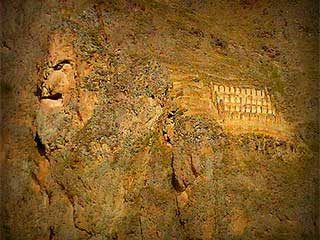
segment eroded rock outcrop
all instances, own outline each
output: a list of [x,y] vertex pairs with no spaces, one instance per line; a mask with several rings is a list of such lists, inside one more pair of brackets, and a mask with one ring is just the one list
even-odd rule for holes
[[90,66],[84,66],[85,62],[76,57],[76,53],[72,44],[72,38],[74,38],[71,33],[54,32],[50,37],[50,44],[46,67],[43,70],[43,76],[40,78],[38,92],[40,105],[36,120],[37,128],[37,133],[41,142],[46,148],[51,149],[62,147],[69,141],[73,134],[81,129],[92,116],[97,99],[97,94],[81,89],[81,79],[90,74]]

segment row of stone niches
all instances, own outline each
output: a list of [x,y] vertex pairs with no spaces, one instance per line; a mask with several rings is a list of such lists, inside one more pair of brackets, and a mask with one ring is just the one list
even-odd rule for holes
[[248,104],[244,105],[226,103],[220,102],[218,105],[219,112],[244,112],[257,114],[261,113],[263,114],[267,114],[276,115],[276,113],[275,108],[270,105],[268,106],[260,106]]
[[215,96],[214,96],[217,102],[223,101],[225,103],[237,104],[244,105],[248,104],[252,105],[263,106],[271,106],[271,99],[269,95],[265,96],[267,97],[262,97],[258,98],[251,96],[240,96],[228,94],[223,94],[215,93]]
[[213,100],[217,105],[219,113],[226,112],[240,112],[244,113],[265,114],[276,115],[276,111],[271,101],[271,96],[265,92],[267,91],[262,90],[258,90],[250,88],[243,88],[235,87],[221,86],[213,85],[213,92],[214,90]]
[[215,92],[225,94],[234,94],[240,96],[245,96],[262,97],[266,97],[264,96],[270,97],[266,90],[260,90],[252,88],[243,88],[230,86],[216,85],[214,84],[212,87],[213,92]]
[[226,112],[222,114],[224,118],[224,119],[233,120],[237,120],[254,121],[265,122],[276,123],[280,123],[281,121],[281,120],[278,116],[267,114],[262,114],[264,113],[258,114],[247,112],[241,113],[243,112]]

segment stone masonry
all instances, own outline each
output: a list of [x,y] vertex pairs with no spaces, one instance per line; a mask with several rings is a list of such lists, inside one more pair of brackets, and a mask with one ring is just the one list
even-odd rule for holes
[[273,122],[278,122],[280,118],[277,113],[274,105],[272,102],[272,96],[268,93],[267,89],[260,89],[240,87],[228,86],[212,84],[211,88],[212,92],[212,101],[214,105],[217,109],[219,115],[225,119],[235,120],[239,119],[244,120],[255,120]]

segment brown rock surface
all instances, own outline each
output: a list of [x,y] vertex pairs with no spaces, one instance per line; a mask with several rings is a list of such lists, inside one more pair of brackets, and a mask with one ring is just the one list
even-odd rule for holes
[[318,44],[319,27],[314,20],[319,17],[317,1],[310,0],[300,1],[181,1],[136,0],[110,1],[1,1],[1,99],[1,153],[0,157],[1,179],[0,239],[47,240],[167,239],[319,239],[319,163]]

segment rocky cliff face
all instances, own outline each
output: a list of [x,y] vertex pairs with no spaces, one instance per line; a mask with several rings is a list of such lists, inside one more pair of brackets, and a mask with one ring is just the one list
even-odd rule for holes
[[130,1],[6,1],[2,3],[1,86],[1,239],[89,239],[93,240],[112,239],[315,239],[319,237],[318,107],[318,23],[317,1],[310,1]]

